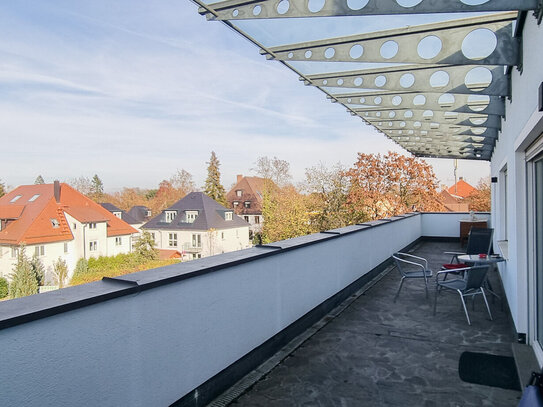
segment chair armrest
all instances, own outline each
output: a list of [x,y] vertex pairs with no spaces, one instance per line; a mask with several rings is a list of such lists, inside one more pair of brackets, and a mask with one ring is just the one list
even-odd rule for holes
[[467,253],[465,252],[444,252],[444,254],[451,255],[464,255]]
[[449,273],[454,273],[463,272],[467,271],[473,267],[464,267],[462,268],[453,269],[449,269],[438,271],[436,273],[435,280],[436,278],[436,285],[438,282],[440,274],[441,275],[445,275]]
[[399,253],[397,254],[401,254],[402,257],[407,257],[412,258],[423,261],[425,263],[425,267],[420,264],[415,262],[411,262],[407,260],[400,258],[399,259],[400,261],[404,261],[408,263],[413,265],[417,265],[427,270],[428,268],[428,262],[425,258],[421,257],[406,253]]

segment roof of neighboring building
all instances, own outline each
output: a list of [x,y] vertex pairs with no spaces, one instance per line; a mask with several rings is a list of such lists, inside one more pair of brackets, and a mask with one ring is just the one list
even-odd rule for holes
[[121,215],[121,219],[127,223],[132,225],[133,224],[143,223],[139,222],[130,215],[130,214],[114,205],[115,204],[107,203],[100,203],[101,206],[110,212],[114,214],[116,213],[120,213]]
[[459,197],[456,197],[446,190],[440,191],[440,196],[443,204],[446,209],[451,212],[465,212],[469,210],[469,205],[466,203],[462,203],[463,199]]
[[[229,206],[234,209],[236,213],[241,215],[262,214],[263,191],[265,186],[266,180],[265,178],[257,177],[238,176],[238,181],[232,189],[228,192],[226,196]],[[237,196],[237,191],[242,190],[241,198]],[[250,207],[246,208],[244,202],[250,202]],[[234,206],[233,202],[239,202],[237,206]]]
[[158,249],[158,254],[159,260],[163,260],[181,258],[181,254],[180,252],[176,250],[162,249]]
[[451,195],[456,196],[461,198],[465,198],[469,196],[471,192],[472,192],[476,189],[475,188],[469,184],[461,178],[460,179],[457,183],[452,186],[447,190]]
[[[171,206],[142,226],[143,229],[193,230],[226,229],[246,227],[250,225],[237,215],[233,214],[231,221],[225,220],[225,213],[233,211],[224,207],[217,202],[201,192],[192,192]],[[195,220],[191,223],[186,222],[186,211],[198,211],[198,215]],[[177,211],[177,216],[170,222],[166,222],[166,211]]]
[[134,206],[128,211],[128,215],[130,215],[136,222],[134,223],[143,223],[149,220],[151,218],[147,216],[148,211],[150,211],[149,207],[139,205],[138,206]]
[[135,229],[113,215],[108,211],[67,184],[59,183],[59,201],[55,200],[54,184],[23,185],[17,188],[0,198],[0,219],[13,219],[13,215],[18,215],[15,219],[7,222],[0,232],[0,243],[15,245],[23,242],[30,244],[48,243],[59,241],[72,240],[73,236],[65,216],[66,212],[82,223],[107,221],[107,236],[116,236],[137,233]]

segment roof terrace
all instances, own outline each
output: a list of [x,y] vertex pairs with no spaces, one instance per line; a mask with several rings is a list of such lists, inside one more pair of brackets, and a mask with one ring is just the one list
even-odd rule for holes
[[[164,405],[205,406],[240,380],[258,379],[266,366],[279,365],[235,402],[241,405],[358,405],[364,400],[373,405],[393,405],[409,401],[408,405],[511,405],[521,393],[460,382],[457,371],[458,357],[465,350],[510,356],[510,345],[515,337],[508,313],[500,308],[500,301],[491,304],[495,321],[488,321],[478,302],[472,312],[472,326],[467,326],[458,297],[443,293],[435,318],[419,283],[407,281],[396,305],[392,301],[399,278],[391,266],[390,256],[398,250],[412,250],[429,258],[434,269],[446,259],[442,253],[459,234],[458,221],[467,215],[460,213],[414,213],[358,225],[128,275],[5,302],[0,307],[2,357],[0,405],[79,405],[83,399],[89,405],[160,406]],[[489,214],[478,214],[484,220]]]

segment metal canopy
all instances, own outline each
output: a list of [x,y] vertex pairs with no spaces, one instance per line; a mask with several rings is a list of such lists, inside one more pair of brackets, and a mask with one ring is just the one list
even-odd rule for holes
[[[472,0],[229,0],[207,5],[200,0],[192,0],[200,6],[199,12],[211,20],[221,20],[260,47],[262,56],[277,60],[298,74],[305,85],[313,86],[325,93],[332,102],[344,105],[350,114],[359,117],[416,156],[489,160],[501,127],[501,119],[505,114],[505,99],[510,93],[507,69],[521,64],[520,39],[513,36],[513,24],[520,11],[534,10],[537,17],[541,12],[541,0],[489,0],[476,6]],[[450,13],[485,13],[497,11],[503,12],[373,32],[334,37],[283,45],[265,46],[232,22],[238,20],[254,20],[253,25],[264,19],[281,19],[299,17],[363,16]],[[322,68],[322,73],[307,72],[310,65],[327,66],[333,69]],[[343,70],[350,62],[357,67],[352,70]],[[377,64],[379,68],[357,69]]]

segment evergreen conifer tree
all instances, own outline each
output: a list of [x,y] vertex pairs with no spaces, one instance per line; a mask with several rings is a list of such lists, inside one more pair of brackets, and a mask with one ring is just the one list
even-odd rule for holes
[[104,188],[102,180],[101,180],[97,174],[95,174],[92,179],[91,181],[90,192],[90,196],[93,200],[97,201],[101,199],[103,196],[104,192]]
[[40,175],[38,175],[34,182],[34,184],[45,184],[45,182],[42,176]]
[[38,282],[26,253],[26,248],[24,244],[21,244],[18,250],[17,258],[17,262],[14,267],[13,271],[10,276],[11,278],[11,283],[9,287],[9,294],[10,298],[15,298],[22,297],[38,293]]
[[4,196],[6,193],[6,189],[5,185],[1,180],[0,183],[0,197]]
[[212,151],[210,160],[208,163],[208,167],[207,169],[208,173],[207,177],[205,181],[204,189],[204,193],[221,204],[222,205],[227,205],[225,189],[220,182],[220,163],[214,151]]
[[40,286],[44,285],[45,268],[42,262],[36,254],[35,253],[30,261],[30,263],[31,267],[36,279],[38,286]]

